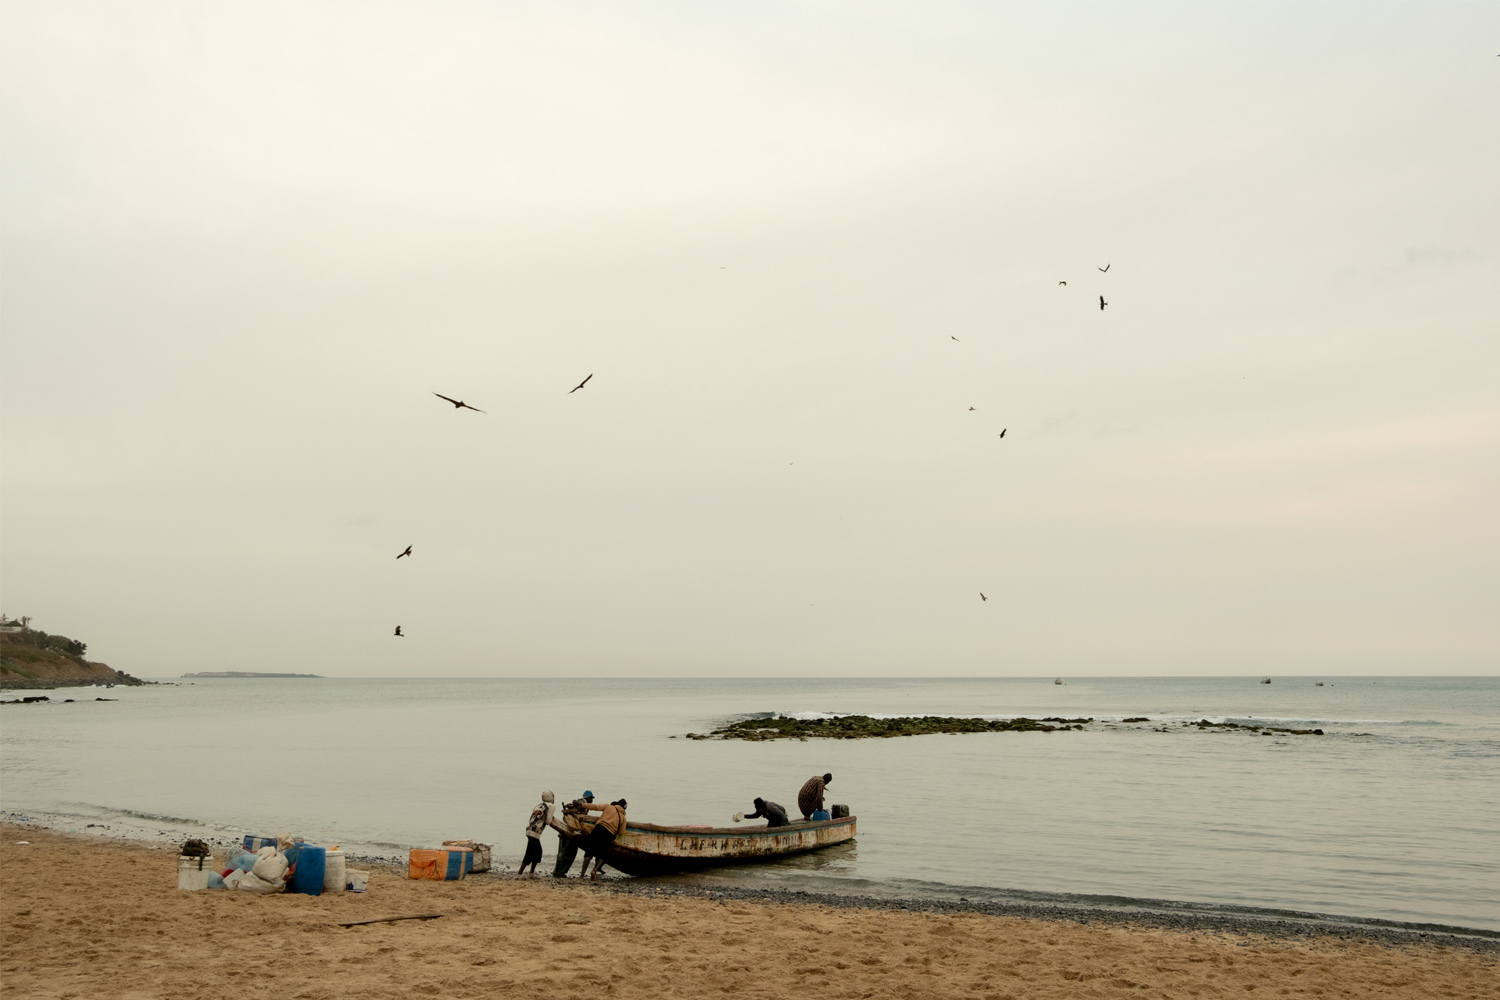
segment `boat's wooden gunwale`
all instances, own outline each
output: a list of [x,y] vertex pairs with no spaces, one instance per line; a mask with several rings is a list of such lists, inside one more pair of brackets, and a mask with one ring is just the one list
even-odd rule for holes
[[776,836],[808,830],[826,829],[854,823],[857,817],[850,816],[835,819],[815,821],[796,821],[780,827],[743,826],[720,828],[700,828],[627,822],[626,830],[647,833],[695,837],[716,836],[734,837],[755,836]]
[[[817,821],[802,821],[779,827],[694,828],[629,822],[607,852],[606,862],[624,872],[637,875],[662,874],[726,865],[775,860],[849,842],[855,837],[857,816]],[[591,816],[583,822],[586,834],[595,825]]]

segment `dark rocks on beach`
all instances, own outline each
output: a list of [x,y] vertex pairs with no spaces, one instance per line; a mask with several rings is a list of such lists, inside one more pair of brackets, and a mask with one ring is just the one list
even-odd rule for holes
[[1138,906],[1094,906],[1009,900],[935,899],[900,898],[774,888],[725,887],[711,888],[669,879],[623,878],[592,883],[569,879],[555,886],[561,891],[605,892],[632,895],[743,900],[748,902],[802,904],[849,909],[876,909],[939,914],[970,913],[1047,920],[1218,933],[1239,933],[1294,940],[1333,938],[1402,948],[1418,944],[1469,949],[1484,954],[1500,955],[1500,935],[1489,931],[1407,924],[1377,919],[1362,919],[1312,913],[1246,909],[1235,912],[1205,910],[1196,905],[1151,900]]
[[1148,722],[1151,720],[1146,717],[1132,717],[1123,719],[1123,723],[1139,723]]
[[804,720],[781,717],[741,720],[716,729],[706,735],[688,734],[689,739],[738,739],[751,741],[818,738],[839,739],[884,738],[936,734],[958,734],[982,732],[1048,732],[1081,728],[1092,722],[1092,718],[1067,719],[1056,717],[1042,719],[1018,718],[1006,720],[987,720],[978,718],[926,716],[878,719],[862,715],[850,715],[835,718]]

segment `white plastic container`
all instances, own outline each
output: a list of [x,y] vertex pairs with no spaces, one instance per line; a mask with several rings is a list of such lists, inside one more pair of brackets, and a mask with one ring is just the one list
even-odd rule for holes
[[179,855],[178,890],[197,891],[208,889],[208,875],[215,870],[212,857],[195,857]]
[[325,852],[325,862],[323,888],[324,893],[341,893],[347,890],[347,874],[345,857],[339,849],[330,849]]
[[351,869],[347,869],[347,876],[348,880],[347,885],[348,891],[357,892],[366,892],[368,885],[369,872]]

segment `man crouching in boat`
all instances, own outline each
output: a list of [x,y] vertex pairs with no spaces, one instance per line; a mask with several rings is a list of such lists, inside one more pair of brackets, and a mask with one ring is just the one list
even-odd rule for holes
[[[626,828],[626,800],[622,798],[603,806],[589,805],[585,807],[588,811],[597,811],[601,813],[590,834],[583,843],[584,859],[580,877],[598,878],[604,866],[606,854],[616,837]],[[590,859],[596,861],[592,876],[587,872]]]
[[789,825],[788,815],[783,807],[776,803],[757,797],[754,801],[755,811],[747,814],[738,814],[733,817],[736,822],[745,819],[754,819],[765,818],[771,828]]

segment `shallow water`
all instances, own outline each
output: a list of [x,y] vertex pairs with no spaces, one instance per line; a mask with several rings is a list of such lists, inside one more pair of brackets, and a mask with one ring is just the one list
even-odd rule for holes
[[[625,796],[634,821],[725,824],[757,794],[794,807],[797,788],[811,773],[834,772],[830,800],[849,804],[860,819],[856,844],[780,863],[722,871],[702,878],[792,887],[922,895],[1004,895],[1182,900],[1227,907],[1256,906],[1500,929],[1500,678],[1334,678],[1321,687],[1304,678],[1154,679],[1108,679],[796,680],[197,680],[176,686],[55,691],[48,706],[6,706],[0,715],[4,809],[49,815],[80,828],[94,821],[148,835],[200,825],[268,833],[285,830],[368,853],[465,837],[493,842],[498,858],[520,859],[525,818],[543,787],[570,799],[589,787],[605,799]],[[756,712],[1096,717],[1090,732],[976,734],[851,741],[699,742],[680,737]],[[1179,723],[1202,718],[1324,728],[1322,738],[1202,731]],[[1170,731],[1105,722],[1140,715]]]

